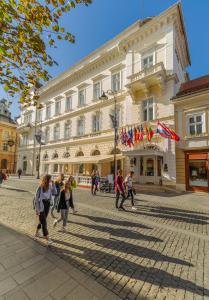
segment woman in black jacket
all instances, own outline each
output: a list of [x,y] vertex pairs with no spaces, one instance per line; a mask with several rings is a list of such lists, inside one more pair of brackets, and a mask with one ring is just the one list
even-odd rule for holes
[[61,217],[57,220],[54,221],[54,227],[58,224],[56,223],[63,221],[63,232],[67,231],[66,230],[66,227],[68,219],[69,210],[71,197],[72,195],[71,190],[71,186],[69,182],[67,181],[62,191],[61,190],[60,198],[58,206],[58,213],[61,212]]

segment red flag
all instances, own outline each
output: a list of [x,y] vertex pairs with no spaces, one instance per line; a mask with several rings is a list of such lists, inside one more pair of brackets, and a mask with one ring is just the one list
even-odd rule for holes
[[146,126],[146,131],[147,139],[150,143],[151,141],[151,140],[154,134],[154,132],[151,127],[147,128]]
[[166,138],[173,139],[171,140],[179,141],[180,139],[180,138],[172,129],[168,128],[165,124],[158,121],[157,132],[162,136]]

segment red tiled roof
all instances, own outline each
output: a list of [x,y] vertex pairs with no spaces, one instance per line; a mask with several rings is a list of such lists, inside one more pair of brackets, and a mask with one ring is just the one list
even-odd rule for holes
[[183,95],[193,93],[204,89],[209,88],[209,75],[205,75],[205,76],[200,77],[193,80],[190,80],[182,84],[181,84],[179,92],[176,95],[176,97],[183,96]]

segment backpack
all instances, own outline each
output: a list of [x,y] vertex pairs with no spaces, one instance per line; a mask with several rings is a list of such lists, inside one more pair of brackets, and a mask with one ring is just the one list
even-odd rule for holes
[[32,201],[32,204],[34,211],[36,208],[35,204],[36,200],[36,195],[38,192],[38,198],[39,198],[41,193],[41,189],[42,188],[38,187]]

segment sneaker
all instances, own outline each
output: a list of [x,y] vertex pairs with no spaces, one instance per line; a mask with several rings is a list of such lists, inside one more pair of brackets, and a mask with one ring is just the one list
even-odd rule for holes
[[75,210],[74,209],[73,214],[75,214],[79,211]]
[[120,206],[119,209],[120,210],[126,211],[124,207],[122,206]]
[[53,243],[54,242],[50,239],[48,239],[47,243],[49,244],[47,245],[52,245]]
[[53,227],[57,227],[56,226],[58,222],[58,220],[56,218],[53,223]]
[[138,209],[134,206],[132,206],[132,210],[136,210]]

